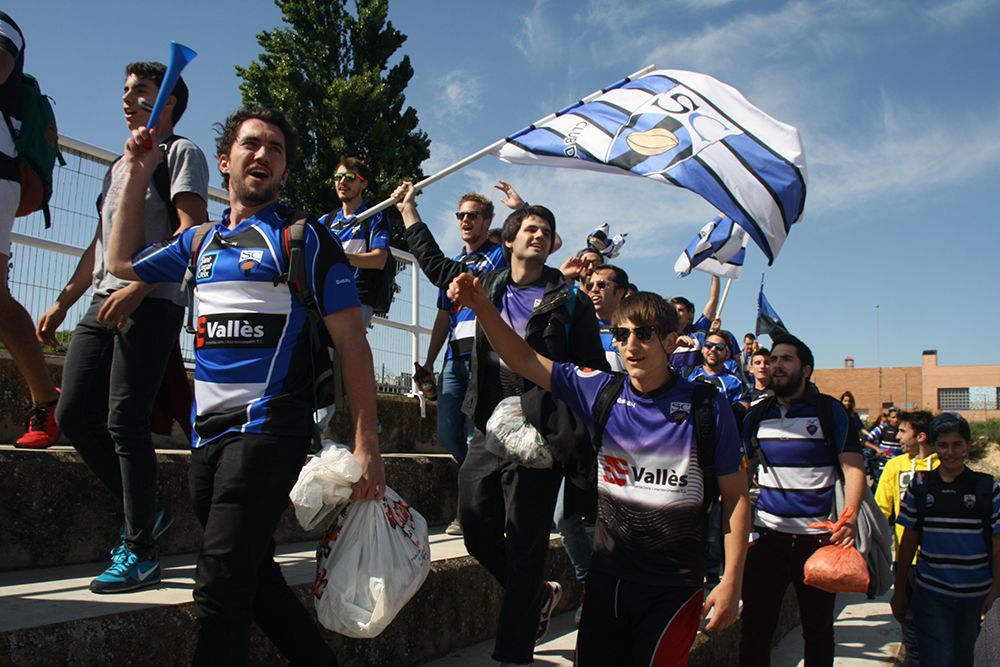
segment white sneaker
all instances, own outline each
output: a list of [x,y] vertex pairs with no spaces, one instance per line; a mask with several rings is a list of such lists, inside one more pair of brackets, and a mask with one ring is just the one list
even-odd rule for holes
[[463,530],[461,525],[458,519],[456,518],[447,526],[445,530],[445,534],[455,536],[463,536]]
[[561,597],[561,585],[557,582],[548,580],[545,584],[548,594],[548,598],[543,606],[541,611],[538,631],[535,644],[538,645],[543,641],[548,632],[550,619]]

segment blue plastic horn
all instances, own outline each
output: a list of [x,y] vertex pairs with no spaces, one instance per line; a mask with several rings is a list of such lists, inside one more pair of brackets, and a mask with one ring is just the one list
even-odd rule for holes
[[192,49],[182,44],[175,42],[171,42],[170,60],[151,112],[147,127],[155,128],[165,105],[181,73],[188,63],[196,57],[197,53]]

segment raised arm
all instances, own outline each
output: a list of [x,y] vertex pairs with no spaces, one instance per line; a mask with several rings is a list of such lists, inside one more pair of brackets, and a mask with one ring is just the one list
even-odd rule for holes
[[537,353],[501,318],[500,314],[485,293],[479,279],[467,274],[462,274],[455,278],[448,290],[448,296],[452,301],[473,309],[477,318],[477,325],[481,326],[495,351],[512,371],[547,391],[551,390],[551,377],[553,361]]
[[466,269],[462,264],[446,257],[427,227],[420,219],[415,202],[416,192],[409,181],[403,183],[395,189],[392,196],[397,199],[397,208],[401,213],[405,228],[404,235],[414,256],[424,273],[433,284],[441,289],[447,289],[452,280]]
[[711,279],[710,288],[703,312],[704,319],[711,321],[715,319],[720,293],[720,277],[713,275]]
[[142,127],[135,130],[126,142],[122,160],[124,167],[124,180],[118,206],[114,214],[107,253],[108,270],[124,280],[139,280],[132,267],[131,257],[146,244],[145,229],[143,222],[146,193],[151,178],[160,160],[160,150],[158,146],[156,130]]

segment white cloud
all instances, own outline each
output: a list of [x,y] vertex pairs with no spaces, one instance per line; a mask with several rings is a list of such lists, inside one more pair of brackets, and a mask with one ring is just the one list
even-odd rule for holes
[[965,23],[986,10],[995,10],[997,6],[996,0],[954,0],[950,2],[937,4],[926,13],[933,20],[951,27],[957,26]]
[[551,45],[554,41],[550,38],[554,33],[545,14],[546,6],[549,0],[535,0],[532,10],[523,16],[521,30],[513,39],[513,43],[522,54],[530,58],[538,58],[547,52],[551,52]]
[[435,85],[439,88],[438,103],[434,111],[435,120],[442,123],[468,117],[475,113],[480,106],[482,100],[483,86],[480,78],[470,74],[460,69],[456,69],[435,80]]

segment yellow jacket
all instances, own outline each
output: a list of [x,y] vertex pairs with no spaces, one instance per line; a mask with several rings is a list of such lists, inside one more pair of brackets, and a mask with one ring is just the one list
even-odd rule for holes
[[[939,465],[938,455],[934,453],[924,459],[920,459],[908,453],[904,453],[891,459],[887,462],[880,478],[875,494],[875,500],[882,511],[890,521],[897,519],[900,511],[901,501],[915,471],[930,471]],[[896,521],[894,536],[894,547],[897,552],[902,537],[903,527]]]

